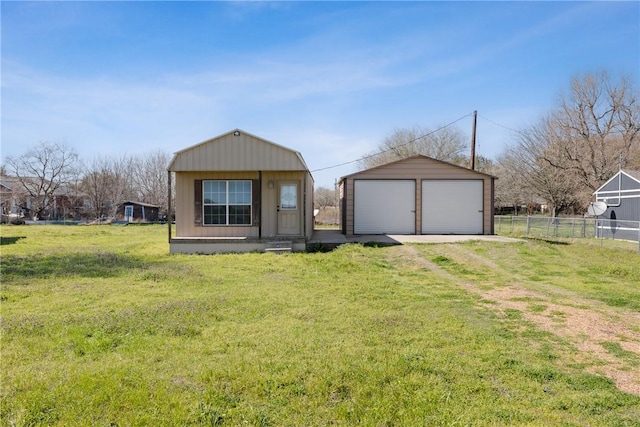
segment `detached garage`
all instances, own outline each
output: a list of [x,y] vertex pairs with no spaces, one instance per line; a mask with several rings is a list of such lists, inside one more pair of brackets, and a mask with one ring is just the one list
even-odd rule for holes
[[424,156],[415,156],[343,177],[340,182],[341,214],[341,229],[344,234],[494,234],[493,220],[494,177],[486,174]]

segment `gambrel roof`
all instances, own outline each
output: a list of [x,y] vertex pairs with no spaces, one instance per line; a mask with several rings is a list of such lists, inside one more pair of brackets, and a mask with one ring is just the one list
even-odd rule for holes
[[309,171],[300,153],[238,129],[234,130],[176,152],[168,167],[169,171],[176,172],[199,171]]

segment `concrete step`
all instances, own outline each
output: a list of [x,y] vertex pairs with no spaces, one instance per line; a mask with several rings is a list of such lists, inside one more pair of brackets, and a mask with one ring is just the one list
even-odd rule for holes
[[273,253],[277,254],[286,253],[291,253],[293,245],[291,241],[271,241],[266,244],[265,252]]

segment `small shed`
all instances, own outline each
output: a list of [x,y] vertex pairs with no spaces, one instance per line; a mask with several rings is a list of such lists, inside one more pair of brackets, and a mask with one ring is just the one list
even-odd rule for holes
[[495,177],[422,155],[418,155],[342,177],[339,183],[342,232],[347,235],[363,234],[493,234],[494,183]]
[[638,229],[640,226],[640,171],[630,170],[621,170],[594,192],[596,201],[606,203],[607,207],[605,212],[599,218],[609,221],[603,222],[603,229],[612,232],[616,238],[629,239],[634,241],[638,239]]
[[139,222],[156,222],[159,218],[159,206],[141,202],[133,201],[126,201],[119,205],[116,214],[116,221]]
[[306,241],[313,235],[313,179],[300,153],[238,129],[229,132],[176,152],[168,167],[170,181],[171,173],[175,173],[175,236],[169,222],[169,240],[172,253],[208,253],[256,251],[285,246],[292,250],[305,251]]

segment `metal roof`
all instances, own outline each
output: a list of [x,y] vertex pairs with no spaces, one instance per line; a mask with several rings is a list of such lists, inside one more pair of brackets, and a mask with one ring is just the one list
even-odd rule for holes
[[256,171],[260,170],[301,171],[309,171],[300,153],[296,151],[251,134],[240,129],[235,129],[226,133],[178,151],[174,155],[167,169],[174,172],[193,171]]

